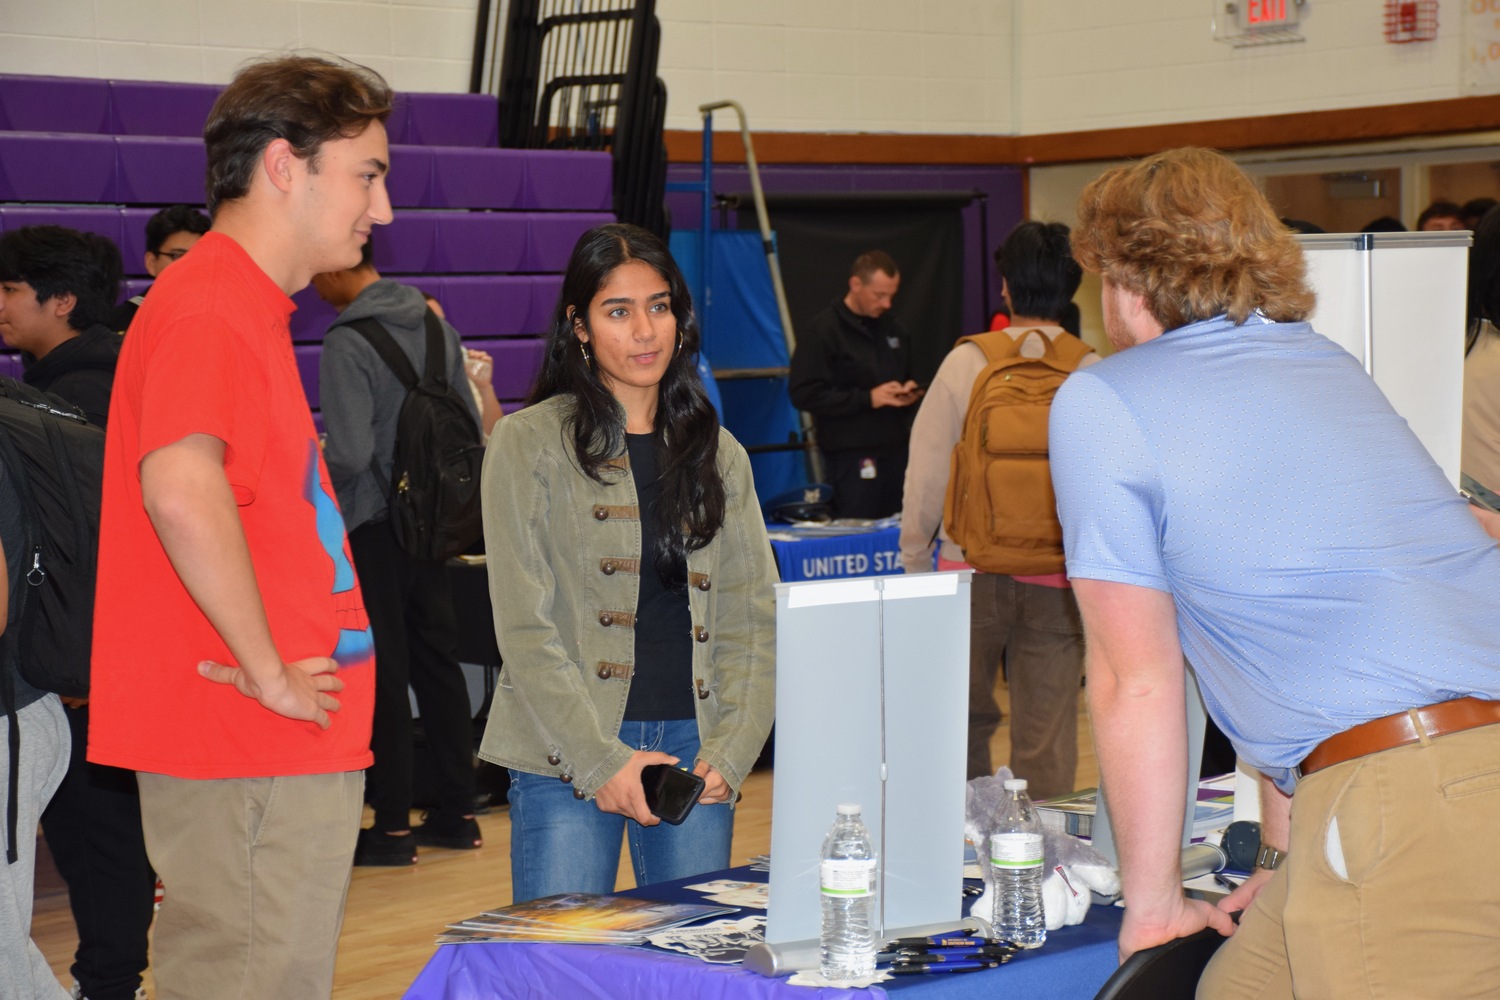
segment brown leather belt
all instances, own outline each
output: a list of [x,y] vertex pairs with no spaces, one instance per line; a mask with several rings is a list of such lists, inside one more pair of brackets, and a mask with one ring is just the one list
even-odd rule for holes
[[1303,777],[1339,763],[1400,746],[1420,742],[1424,737],[1433,738],[1500,722],[1500,702],[1469,697],[1413,709],[1366,722],[1329,737],[1313,749],[1301,764],[1298,773]]

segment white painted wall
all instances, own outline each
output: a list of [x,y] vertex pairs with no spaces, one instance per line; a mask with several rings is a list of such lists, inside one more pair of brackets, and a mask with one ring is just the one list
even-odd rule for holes
[[224,83],[245,60],[276,50],[312,49],[333,52],[378,70],[399,90],[464,92],[468,89],[478,0],[0,0],[0,72]]
[[[1494,6],[1486,0],[1439,0],[1439,39],[1430,43],[1391,46],[1382,39],[1383,4],[1373,0],[1306,0],[1302,43],[1239,50],[1211,39],[1210,18],[1218,0],[656,0],[664,38],[659,69],[670,90],[668,127],[698,129],[697,104],[727,97],[743,102],[755,130],[999,134],[1033,134],[1452,98],[1487,89],[1485,73],[1465,75],[1466,29],[1479,38],[1473,7]],[[269,50],[305,47],[330,50],[372,65],[402,90],[467,90],[477,0],[0,0],[0,71],[221,82],[245,59]]]
[[1035,134],[1442,99],[1475,92],[1464,85],[1464,33],[1471,0],[1440,0],[1438,41],[1394,46],[1383,41],[1383,4],[1374,0],[1307,0],[1301,26],[1306,42],[1237,50],[1211,37],[1211,14],[1221,0],[690,0],[657,0],[664,38],[660,72],[670,88],[669,126],[697,128],[696,104],[728,96],[744,102],[757,130]]
[[741,101],[755,130],[991,134],[1013,131],[1010,50],[1012,0],[656,0],[663,39],[658,72],[668,87],[668,128],[698,129],[701,125],[697,105],[722,98]]

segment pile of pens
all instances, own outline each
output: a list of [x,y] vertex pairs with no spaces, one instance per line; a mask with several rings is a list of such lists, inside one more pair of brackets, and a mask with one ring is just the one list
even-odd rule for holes
[[877,965],[884,965],[895,976],[974,972],[997,967],[1010,960],[1018,949],[1012,943],[993,938],[948,935],[929,937],[903,938],[892,941],[876,957]]

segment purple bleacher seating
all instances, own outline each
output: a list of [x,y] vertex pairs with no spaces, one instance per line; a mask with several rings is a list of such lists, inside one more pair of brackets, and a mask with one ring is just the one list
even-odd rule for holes
[[512,336],[538,333],[539,329],[530,327],[532,284],[530,277],[514,275],[446,276],[438,289],[427,289],[439,299],[451,324],[464,336]]
[[397,109],[404,107],[406,113],[399,124],[403,130],[400,138],[391,140],[410,144],[494,148],[498,142],[498,102],[494,96],[483,94],[455,93],[403,93],[396,96]]
[[9,231],[32,225],[56,225],[101,235],[113,240],[119,246],[122,242],[122,222],[120,210],[113,207],[79,206],[0,205],[0,231]]
[[322,344],[296,344],[294,348],[295,359],[309,407],[316,410],[320,407],[319,374],[319,362],[322,348]]
[[0,74],[0,130],[69,132],[93,135],[108,132],[110,95],[107,81],[100,79]]
[[426,205],[436,208],[476,208],[509,209],[520,207],[526,172],[526,160],[535,151],[507,149],[483,149],[448,146],[430,146],[432,154],[432,182]]
[[502,273],[526,270],[523,266],[528,242],[528,217],[522,213],[500,212],[435,212],[435,253],[431,263],[432,270],[450,273]]
[[127,204],[143,204],[202,203],[205,199],[206,151],[202,139],[171,137],[117,136],[118,174],[117,200]]
[[405,145],[390,145],[391,167],[387,185],[392,204],[398,208],[410,207],[415,208],[426,207],[429,203],[429,196],[432,180],[432,151],[426,147]]
[[109,80],[111,129],[115,134],[138,136],[171,136],[201,138],[208,114],[222,88],[216,85],[143,81]]
[[594,227],[615,221],[614,215],[606,213],[527,213],[529,237],[526,256],[518,270],[533,272],[561,272],[566,270],[567,264],[576,243],[583,234]]
[[374,248],[374,262],[378,270],[394,274],[443,269],[431,267],[435,243],[436,213],[411,210],[396,212],[393,220],[389,225],[375,227],[372,237]]
[[145,274],[144,258],[146,247],[145,227],[148,221],[156,212],[155,208],[127,208],[120,209],[122,220],[122,232],[123,240],[121,247],[127,274]]
[[0,132],[0,201],[109,203],[116,200],[115,150],[113,137],[74,134],[25,132]]
[[493,384],[497,397],[503,400],[520,400],[525,398],[541,366],[545,348],[545,340],[532,338],[518,339],[501,339],[465,338],[466,347],[487,351],[493,359]]
[[528,330],[538,333],[544,333],[550,330],[556,305],[561,292],[563,276],[559,274],[531,275],[531,314],[527,322]]
[[588,211],[609,211],[612,204],[612,161],[610,153],[564,150],[526,150],[526,179],[523,197],[514,205],[519,208]]
[[290,324],[293,340],[299,342],[321,342],[328,329],[336,318],[337,312],[320,298],[312,287],[308,286],[292,296],[297,308],[291,317]]
[[6,352],[0,354],[0,374],[18,380],[22,379],[23,368],[19,354]]

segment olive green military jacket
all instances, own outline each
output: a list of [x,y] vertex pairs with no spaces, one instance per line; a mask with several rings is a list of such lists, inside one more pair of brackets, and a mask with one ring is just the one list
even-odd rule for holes
[[[642,562],[640,522],[634,483],[624,455],[610,463],[601,485],[579,468],[565,421],[572,408],[572,396],[563,394],[502,418],[491,436],[483,467],[484,528],[494,623],[503,664],[479,756],[496,764],[571,782],[577,795],[589,798],[624,766],[634,750],[618,739],[633,670],[635,613]],[[745,450],[722,429],[717,460],[726,491],[725,524],[710,544],[688,556],[689,603],[693,629],[693,697],[701,746],[699,755],[737,792],[769,734],[774,710],[776,572]]]

